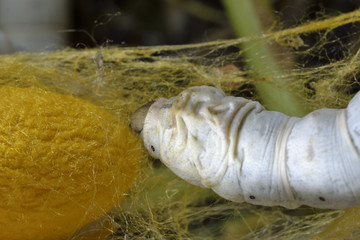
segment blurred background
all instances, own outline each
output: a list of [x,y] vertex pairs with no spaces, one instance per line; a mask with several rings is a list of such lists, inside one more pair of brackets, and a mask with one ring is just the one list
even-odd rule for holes
[[[111,45],[124,46],[140,46],[193,43],[223,39],[235,38],[232,28],[221,0],[0,0],[0,54],[21,51],[40,51],[53,50],[65,47],[80,48],[102,47]],[[351,11],[360,6],[360,0],[253,0],[265,29],[284,28],[317,18]]]

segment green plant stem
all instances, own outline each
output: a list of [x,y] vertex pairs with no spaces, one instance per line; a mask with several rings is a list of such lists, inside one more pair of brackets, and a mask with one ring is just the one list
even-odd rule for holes
[[[267,109],[279,111],[292,116],[303,116],[308,112],[304,105],[293,93],[283,88],[279,88],[274,83],[278,80],[277,77],[281,75],[281,68],[278,62],[273,55],[269,47],[263,39],[253,39],[255,40],[245,42],[241,46],[247,66],[251,70],[253,78],[266,78],[266,81],[259,81],[254,83],[262,103]],[[254,3],[268,5],[268,3],[263,1],[247,0],[222,0],[226,10],[229,19],[233,27],[235,34],[239,37],[250,37],[261,36],[263,33],[263,29],[258,15],[254,6]]]

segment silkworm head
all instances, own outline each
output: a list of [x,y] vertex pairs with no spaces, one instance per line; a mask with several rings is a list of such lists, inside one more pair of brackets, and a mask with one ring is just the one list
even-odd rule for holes
[[145,105],[139,109],[132,115],[131,119],[131,123],[130,125],[134,132],[140,133],[146,147],[150,155],[155,158],[160,159],[160,149],[159,126],[159,119],[161,111],[160,111],[167,99],[161,98],[156,101],[157,102],[152,102]]
[[143,129],[145,119],[150,107],[154,102],[150,102],[137,109],[132,115],[130,121],[130,127],[133,132],[137,133],[141,133],[141,132]]

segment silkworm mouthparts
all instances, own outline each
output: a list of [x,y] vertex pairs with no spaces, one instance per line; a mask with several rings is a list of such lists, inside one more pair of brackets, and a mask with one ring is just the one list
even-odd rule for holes
[[150,107],[154,102],[153,101],[144,105],[138,109],[131,115],[130,122],[130,127],[133,132],[137,133],[141,133],[142,130],[144,125],[144,122]]

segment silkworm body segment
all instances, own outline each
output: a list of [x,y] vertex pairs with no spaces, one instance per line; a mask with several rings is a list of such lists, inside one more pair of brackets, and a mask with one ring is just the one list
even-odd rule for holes
[[290,117],[278,112],[266,111],[260,103],[238,97],[227,96],[221,91],[213,87],[201,86],[187,89],[174,98],[167,99],[161,98],[149,107],[141,133],[145,145],[151,155],[159,159],[177,175],[192,184],[211,189],[224,198],[238,202],[247,202],[267,206],[282,206],[288,208],[295,208],[303,204],[313,207],[339,209],[360,205],[360,94],[356,95],[346,109],[322,109],[312,112],[303,118]]

